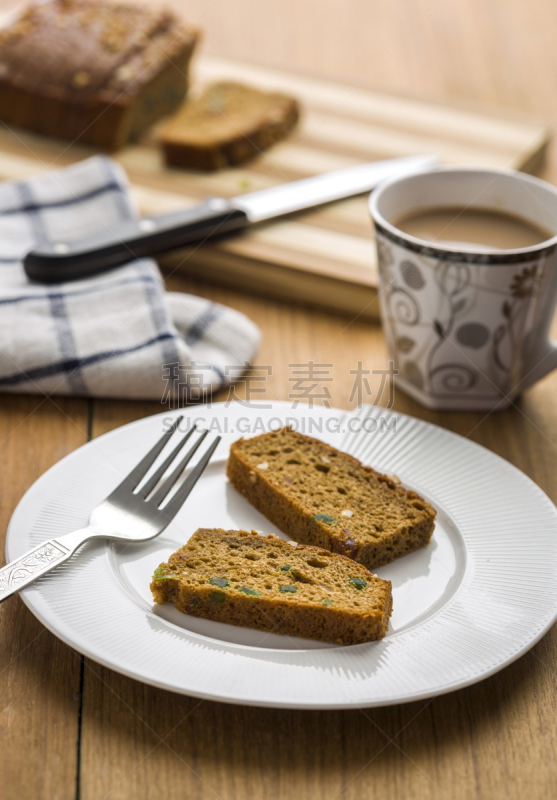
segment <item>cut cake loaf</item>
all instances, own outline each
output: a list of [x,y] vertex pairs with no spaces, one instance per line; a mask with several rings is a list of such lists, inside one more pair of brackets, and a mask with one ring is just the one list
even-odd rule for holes
[[228,479],[246,498],[276,526],[298,542],[312,545],[343,554],[370,568],[378,567],[428,544],[432,535],[436,513],[432,506],[416,493],[401,486],[397,478],[381,474],[327,444],[285,428],[277,432],[267,433],[247,440],[241,439],[231,446],[227,469]]
[[13,25],[0,31],[0,121],[36,131],[112,150],[138,138],[155,121],[177,109],[184,97],[188,86],[188,65],[197,40],[197,33],[171,12],[101,0],[52,0],[29,6]]
[[167,165],[210,171],[242,163],[257,155],[285,137],[297,122],[299,113],[296,101],[288,96],[274,92],[263,92],[254,88],[231,82],[221,82],[209,86],[200,98],[188,101],[163,127],[160,137]]
[[226,531],[219,529],[198,529],[187,543],[156,569],[151,586],[156,603],[173,602],[180,611],[195,616],[232,624],[299,637],[316,639],[341,644],[356,644],[382,638],[386,633],[392,608],[391,583],[376,577],[362,566],[342,556],[313,547],[287,542],[273,535],[263,536],[254,531]]

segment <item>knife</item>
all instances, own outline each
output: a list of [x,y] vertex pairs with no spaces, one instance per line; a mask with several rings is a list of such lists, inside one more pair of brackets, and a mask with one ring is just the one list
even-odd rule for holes
[[80,279],[124,264],[136,258],[158,255],[237,230],[290,213],[371,191],[380,182],[388,178],[400,176],[436,165],[438,161],[437,156],[415,156],[373,162],[304,179],[227,199],[216,197],[209,198],[195,207],[167,214],[151,216],[123,222],[104,228],[85,238],[41,244],[24,257],[24,269],[30,279],[45,283],[56,283]]

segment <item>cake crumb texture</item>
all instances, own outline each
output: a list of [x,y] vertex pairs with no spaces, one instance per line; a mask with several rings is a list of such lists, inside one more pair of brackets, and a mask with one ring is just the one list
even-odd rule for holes
[[173,602],[180,611],[194,616],[286,635],[344,644],[357,644],[382,638],[386,633],[392,609],[391,583],[374,576],[364,567],[343,556],[309,546],[294,546],[274,535],[262,536],[255,532],[214,529],[198,529],[187,543],[156,569],[151,586],[156,603]]
[[355,458],[321,441],[285,428],[246,440],[241,439],[232,445],[227,467],[228,478],[236,489],[277,527],[298,542],[312,545],[348,556],[370,569],[383,565],[429,544],[433,532],[436,513],[432,506],[418,494],[403,487],[396,476],[384,475],[361,463]]

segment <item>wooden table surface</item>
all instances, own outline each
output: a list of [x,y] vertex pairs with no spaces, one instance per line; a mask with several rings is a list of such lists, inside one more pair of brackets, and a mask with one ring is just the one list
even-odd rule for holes
[[[16,596],[0,606],[0,795],[7,800],[89,800],[215,798],[222,800],[323,800],[367,798],[540,799],[556,796],[556,696],[557,636],[554,629],[523,658],[483,683],[433,700],[374,710],[306,712],[247,708],[191,699],[139,684],[85,659],[48,633]],[[480,101],[557,118],[557,6],[547,0],[391,0],[387,3],[376,0],[188,0],[187,14],[205,29],[205,51],[332,78],[348,84],[402,92],[440,101]],[[274,365],[267,385],[269,397],[285,397],[290,363],[312,360],[334,362],[333,403],[349,408],[350,370],[360,358],[379,368],[388,360],[382,331],[370,323],[265,300],[173,277],[172,288],[201,294],[242,310],[260,325],[264,337],[257,363]],[[50,466],[86,441],[125,423],[162,410],[156,403],[1,395],[0,400],[0,531],[5,532],[11,513],[27,488]],[[429,413],[398,391],[394,408],[459,432],[515,464],[556,501],[557,377],[555,373],[533,388],[509,410],[494,415]],[[557,163],[551,159],[544,176],[557,183]]]

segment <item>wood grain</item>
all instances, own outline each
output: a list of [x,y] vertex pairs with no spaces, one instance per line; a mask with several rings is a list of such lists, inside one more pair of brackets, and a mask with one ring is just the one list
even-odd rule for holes
[[[2,746],[0,750],[0,794],[6,798],[56,798],[70,800],[75,796],[77,765],[77,742],[80,695],[81,658],[46,630],[27,609],[16,595],[0,605],[0,726]],[[3,554],[5,533],[11,514],[24,493],[43,472],[67,454],[87,441],[88,419],[87,400],[58,398],[54,401],[44,398],[8,396],[3,395],[0,407],[0,493],[0,525]]]
[[[265,797],[269,800],[361,800],[403,798],[422,800],[544,800],[555,795],[557,637],[554,629],[523,658],[483,683],[431,701],[369,711],[295,712],[236,707],[184,698],[143,685],[86,661],[81,726],[78,722],[79,663],[74,653],[41,628],[17,598],[1,606],[3,665],[21,653],[0,675],[3,745],[0,757],[3,796],[8,800],[67,800],[149,800],[163,796],[169,800],[242,800]],[[410,93],[433,101],[491,102],[549,117],[555,116],[557,6],[544,0],[521,3],[517,0],[416,0],[412,3],[351,0],[271,0],[256,4],[248,0],[189,0],[188,14],[206,29],[205,51],[215,56],[235,58],[385,91]],[[360,358],[373,367],[383,367],[388,359],[380,327],[364,322],[248,295],[174,275],[170,282],[172,289],[197,293],[224,302],[249,314],[262,328],[264,339],[257,363],[274,365],[268,396],[284,396],[291,362],[311,359],[334,362],[333,403],[347,408],[351,384],[348,372]],[[544,379],[507,412],[489,415],[428,412],[398,392],[395,408],[448,428],[481,444],[522,469],[557,502],[557,415],[555,408],[557,374]],[[84,441],[85,403],[56,399],[71,419],[31,398],[0,397],[0,441],[11,434],[0,450],[2,528],[27,486],[54,461]],[[95,401],[91,427],[94,436],[161,409],[157,404]],[[557,183],[557,163],[552,156],[544,175]],[[80,752],[79,794],[76,794],[76,752]]]

